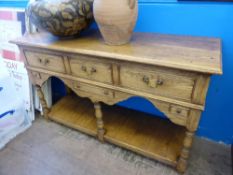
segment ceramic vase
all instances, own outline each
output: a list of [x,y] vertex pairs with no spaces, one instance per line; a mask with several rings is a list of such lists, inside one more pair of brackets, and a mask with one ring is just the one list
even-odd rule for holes
[[93,0],[40,0],[30,3],[27,8],[26,12],[28,16],[32,23],[40,29],[50,32],[55,35],[63,37],[77,35],[88,27],[93,20]]
[[101,33],[106,43],[110,45],[120,45],[128,43],[131,37],[137,20],[138,12],[138,5],[137,0],[94,0],[94,6],[93,4],[94,13],[94,17],[97,23]]

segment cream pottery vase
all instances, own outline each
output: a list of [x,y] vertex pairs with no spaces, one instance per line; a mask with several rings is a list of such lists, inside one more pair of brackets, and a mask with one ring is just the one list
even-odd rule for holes
[[131,37],[137,20],[138,10],[138,5],[137,0],[94,0],[94,17],[97,23],[103,37],[106,43],[110,45],[120,45],[125,44],[129,41]]

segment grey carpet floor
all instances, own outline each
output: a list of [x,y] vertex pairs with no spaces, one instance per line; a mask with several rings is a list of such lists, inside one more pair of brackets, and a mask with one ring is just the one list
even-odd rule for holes
[[[148,159],[144,157],[113,145],[105,143],[103,144],[93,138],[81,133],[52,122],[46,122],[43,118],[38,117],[33,124],[31,128],[11,141],[4,149],[0,151],[0,175],[177,175],[178,173],[170,167],[153,160]],[[195,138],[187,171],[186,171],[185,175],[231,175],[231,157],[230,146],[215,143],[198,138]]]

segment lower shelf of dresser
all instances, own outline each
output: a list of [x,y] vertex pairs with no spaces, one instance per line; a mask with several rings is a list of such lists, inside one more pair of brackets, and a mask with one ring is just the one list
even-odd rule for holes
[[[106,130],[105,139],[107,141],[146,156],[150,158],[155,159],[173,166],[175,167],[182,148],[185,130],[184,128],[173,124],[171,122],[146,114],[132,110],[116,106],[112,106],[102,105],[104,125]],[[66,96],[53,106],[49,114],[50,119],[67,126],[78,130],[93,136],[97,135],[96,119],[94,115],[94,106],[89,100],[75,96]]]

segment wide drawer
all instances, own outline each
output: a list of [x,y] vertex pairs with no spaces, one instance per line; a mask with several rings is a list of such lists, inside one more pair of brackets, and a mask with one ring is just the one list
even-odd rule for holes
[[78,91],[84,92],[88,94],[88,96],[94,96],[92,97],[96,96],[97,98],[101,97],[102,98],[110,98],[110,99],[114,97],[114,92],[112,90],[100,87],[90,85],[85,83],[77,82],[73,82],[73,88]]
[[190,73],[185,73],[178,71],[167,69],[166,70],[161,68],[153,67],[149,67],[137,65],[128,65],[126,66],[122,66],[120,70],[121,86],[153,94],[166,97],[177,99],[185,101],[191,101],[192,94],[195,81],[195,75]]
[[70,65],[72,74],[75,76],[92,80],[100,82],[112,84],[112,77],[111,64],[105,63],[104,62],[97,59],[85,56],[80,55],[76,56],[70,57]]
[[63,60],[63,57],[60,55],[56,55],[44,53],[40,53],[32,51],[25,51],[25,56],[29,65],[30,66],[44,69],[57,72],[64,73],[65,73],[65,68]]

